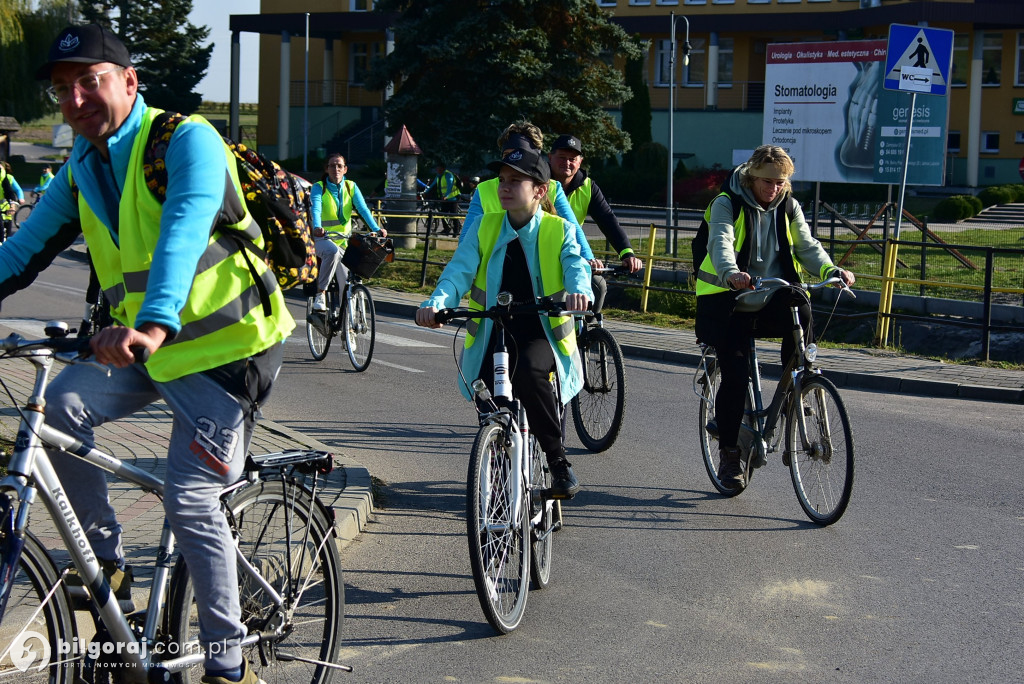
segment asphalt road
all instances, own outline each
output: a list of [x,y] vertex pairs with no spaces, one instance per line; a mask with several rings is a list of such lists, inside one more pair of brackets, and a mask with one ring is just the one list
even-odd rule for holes
[[[268,418],[306,432],[363,463],[380,482],[380,507],[364,532],[343,553],[347,586],[344,661],[357,669],[340,682],[577,682],[669,681],[734,682],[996,682],[1019,681],[1022,667],[1024,495],[1013,477],[1022,449],[1020,410],[1012,405],[843,391],[856,430],[857,476],[853,500],[843,520],[822,530],[807,522],[793,495],[787,472],[776,459],[758,473],[750,489],[732,500],[715,495],[700,464],[690,369],[629,359],[627,421],[618,443],[606,455],[583,454],[573,436],[571,455],[584,491],[565,508],[566,526],[556,537],[552,584],[530,597],[525,620],[514,635],[495,637],[478,605],[467,557],[464,515],[466,462],[475,430],[472,409],[455,391],[451,336],[413,327],[409,321],[380,316],[377,352],[367,373],[353,373],[342,349],[333,349],[325,362],[312,362],[301,333],[287,343],[283,372],[266,411]],[[32,289],[4,301],[1,317],[72,318],[80,316],[84,266],[60,258]]]

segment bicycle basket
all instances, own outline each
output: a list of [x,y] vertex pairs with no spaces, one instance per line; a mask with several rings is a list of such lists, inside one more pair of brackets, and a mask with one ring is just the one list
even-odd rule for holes
[[361,278],[371,278],[383,262],[392,262],[394,258],[393,241],[389,238],[381,242],[360,234],[353,234],[349,239],[347,247],[342,258],[342,263],[349,269]]

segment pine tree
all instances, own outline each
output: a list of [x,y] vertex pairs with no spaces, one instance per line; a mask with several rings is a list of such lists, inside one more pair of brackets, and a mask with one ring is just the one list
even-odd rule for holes
[[79,0],[80,10],[85,21],[105,24],[118,34],[128,47],[139,76],[140,89],[148,105],[189,114],[193,112],[201,105],[202,97],[195,89],[206,73],[214,45],[202,46],[209,36],[208,27],[196,27],[187,20],[193,6],[191,0],[162,0],[142,3],[123,0]]
[[56,109],[43,92],[43,88],[34,82],[34,75],[37,68],[45,62],[50,45],[60,29],[67,24],[67,0],[40,0],[36,9],[32,11],[29,0],[0,0],[0,64],[7,78],[0,80],[0,115],[14,117],[20,122],[32,121]]
[[374,64],[367,83],[378,90],[393,82],[396,91],[384,106],[390,133],[405,124],[426,154],[447,163],[473,167],[496,157],[495,140],[510,122],[526,118],[541,127],[550,141],[561,132],[580,135],[587,157],[600,158],[628,150],[631,142],[607,111],[631,96],[619,72],[611,63],[614,58],[639,55],[639,45],[589,0],[378,0],[376,10],[394,18],[395,50]]

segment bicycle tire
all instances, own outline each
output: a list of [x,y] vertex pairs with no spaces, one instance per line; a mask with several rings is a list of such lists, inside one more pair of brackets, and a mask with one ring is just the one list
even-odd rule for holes
[[626,394],[626,383],[623,358],[621,349],[608,330],[593,326],[580,336],[579,343],[581,358],[584,370],[584,386],[571,401],[571,409],[577,434],[582,444],[591,452],[602,452],[611,447],[620,432],[623,420]]
[[[812,521],[821,526],[831,525],[841,518],[850,501],[854,478],[854,443],[848,413],[835,385],[823,376],[813,376],[802,384],[799,396],[794,398],[787,421],[787,435],[786,446],[794,489],[801,507]],[[803,408],[807,428],[808,448],[803,448],[796,411],[798,406]],[[842,430],[842,435],[834,435],[837,428]]]
[[531,570],[530,574],[531,586],[535,589],[544,589],[550,584],[552,557],[554,516],[553,511],[554,501],[544,501],[542,493],[551,487],[551,478],[545,457],[535,436],[531,434],[530,438],[531,468]]
[[[332,335],[324,333],[329,330],[330,323],[329,318],[329,312],[314,312],[313,307],[314,297],[308,297],[306,305],[306,337],[313,360],[320,361],[326,357],[331,344]],[[317,317],[315,323],[313,317]]]
[[16,231],[21,223],[28,219],[34,208],[35,204],[21,204],[14,214],[12,221],[12,233]]
[[529,565],[531,540],[527,513],[530,504],[521,505],[519,519],[513,519],[511,478],[520,476],[506,447],[503,425],[489,423],[480,428],[473,446],[467,478],[467,534],[472,572],[480,605],[489,623],[500,633],[509,633],[516,629],[524,616],[529,590]]
[[372,297],[368,289],[360,284],[350,285],[350,296],[347,301],[346,310],[342,312],[342,319],[345,332],[345,346],[350,360],[356,372],[364,372],[369,366],[373,355],[375,340],[375,311]]
[[[294,660],[277,660],[276,653],[281,652],[335,664],[340,646],[344,611],[344,585],[332,524],[303,487],[270,479],[243,487],[231,495],[226,504],[240,550],[286,600],[287,619],[282,640],[263,643],[269,665],[262,666],[259,645],[247,646],[242,652],[257,675],[266,682],[327,684],[334,678],[335,668]],[[172,641],[183,648],[198,641],[198,627],[193,588],[187,565],[180,556],[172,577],[169,595],[167,631]],[[240,573],[239,586],[243,622],[250,633],[263,629],[269,614],[269,605],[261,589]],[[199,665],[174,676],[177,682],[199,683],[204,667]],[[293,566],[302,569],[296,576],[286,570],[289,556]]]
[[[720,383],[720,370],[715,358],[707,356],[705,361],[707,370],[703,377],[698,379],[701,389],[698,411],[698,431],[703,462],[711,483],[720,494],[730,497],[740,494],[745,488],[731,488],[726,486],[718,476],[719,456],[719,443],[717,429],[711,429],[715,424],[715,401]],[[752,390],[748,382],[746,403],[744,413],[743,424],[752,428],[756,426],[748,408],[754,404]],[[749,469],[747,487],[752,478],[754,469]]]
[[[60,575],[48,553],[35,536],[28,532],[15,572],[10,575],[12,586],[0,625],[0,653],[6,654],[0,664],[0,676],[15,674],[19,683],[31,684],[44,683],[71,684],[78,681],[81,660],[58,652],[57,644],[77,644],[77,627],[64,584],[58,586]],[[7,560],[0,564],[2,576],[8,576]],[[47,660],[51,664],[41,670],[36,669]],[[58,587],[48,599],[44,599],[53,587]],[[6,556],[6,543],[0,543]],[[38,659],[26,660],[34,654]],[[72,659],[67,663],[58,663],[65,659]]]

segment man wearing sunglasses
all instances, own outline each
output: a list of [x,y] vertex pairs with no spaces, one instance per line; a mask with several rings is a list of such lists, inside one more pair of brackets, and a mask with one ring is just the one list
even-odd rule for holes
[[[149,140],[150,128],[159,111],[145,104],[127,47],[112,33],[99,25],[69,26],[60,32],[36,78],[51,82],[47,92],[78,136],[67,163],[57,173],[39,205],[17,233],[0,248],[0,300],[28,284],[82,232],[116,325],[100,330],[90,341],[95,360],[111,366],[109,375],[88,364],[69,365],[52,381],[47,398],[47,423],[93,445],[93,428],[163,399],[174,414],[165,481],[165,512],[195,584],[201,638],[207,654],[205,683],[261,682],[244,660],[239,645],[246,632],[240,616],[234,546],[227,522],[219,507],[219,490],[240,477],[255,417],[281,364],[281,343],[295,327],[274,276],[258,258],[252,275],[237,242],[222,237],[218,227],[251,228],[253,219],[246,210],[231,154],[214,128],[201,117],[188,117],[167,140]],[[125,566],[120,527],[108,499],[105,477],[98,468],[56,452],[52,458],[69,497],[122,610],[133,610],[130,568]],[[163,148],[168,180],[163,204],[147,186],[143,166],[144,148],[157,143]],[[270,291],[270,315],[264,314],[255,276]],[[149,352],[146,363],[134,363],[134,348]],[[83,583],[100,590],[97,577]]]

